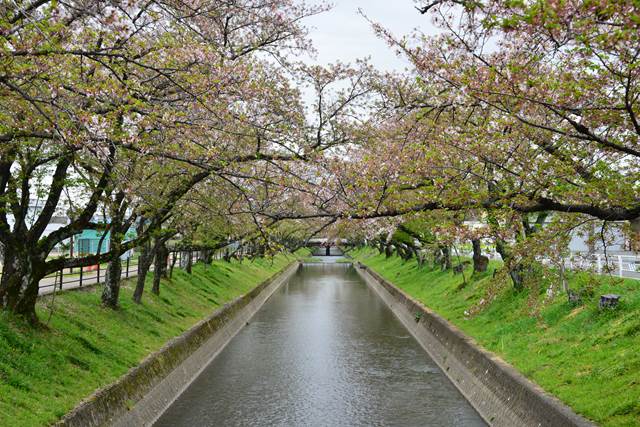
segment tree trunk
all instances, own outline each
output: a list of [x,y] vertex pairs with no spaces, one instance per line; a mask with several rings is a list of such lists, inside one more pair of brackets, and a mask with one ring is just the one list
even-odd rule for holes
[[406,256],[403,245],[401,244],[397,244],[395,245],[397,254],[401,259],[406,261]]
[[105,277],[105,282],[101,299],[103,306],[114,309],[118,307],[122,270],[122,265],[120,257],[121,253],[122,235],[120,232],[121,223],[115,218],[112,223],[110,238],[110,249],[111,253],[107,267]]
[[523,275],[524,271],[524,267],[519,263],[514,263],[507,243],[503,240],[498,238],[496,241],[496,251],[500,254],[503,261],[509,270],[509,275],[511,278],[515,290],[520,290],[524,288],[524,279]]
[[440,262],[441,270],[444,271],[450,270],[452,268],[451,255],[450,247],[446,245],[440,245],[440,251],[441,255]]
[[399,253],[402,259],[406,261],[409,261],[413,256],[413,252],[412,248],[407,245],[403,244],[400,244],[398,250],[399,248]]
[[204,263],[207,265],[211,265],[213,261],[213,250],[205,250],[204,255]]
[[109,308],[115,309],[118,307],[120,286],[121,282],[122,264],[119,255],[119,251],[115,251],[114,254],[109,261],[106,271],[105,278],[105,282],[102,295],[102,305]]
[[414,253],[419,267],[421,269],[423,268],[425,260],[425,257],[421,250],[417,249],[418,248],[413,248]]
[[136,285],[133,296],[133,302],[140,304],[144,290],[147,275],[149,271],[151,265],[153,261],[153,253],[151,248],[151,244],[150,239],[141,246],[141,252],[138,261],[138,273]]
[[[131,224],[124,220],[127,205],[124,192],[121,191],[114,195],[113,203],[110,209],[112,216],[109,229],[110,234],[109,237],[109,251],[108,264],[105,276],[105,282],[102,295],[102,305],[109,308],[116,309],[119,303],[119,295],[122,273],[122,266],[121,259],[123,242],[125,235]],[[98,249],[100,251],[100,243]]]
[[474,272],[484,272],[487,270],[489,259],[488,257],[482,255],[481,247],[481,243],[480,239],[472,239],[473,251],[473,264]]
[[193,255],[192,251],[188,251],[187,254],[187,260],[185,269],[188,274],[192,274],[193,259]]
[[40,281],[46,274],[45,265],[45,261],[39,257],[29,254],[25,249],[25,252],[18,254],[6,252],[5,255],[2,276],[0,283],[0,306],[5,310],[11,313],[24,318],[29,322],[33,324],[38,323],[35,307],[38,294]]
[[510,269],[509,274],[512,280],[513,285],[515,290],[519,291],[524,288],[524,269],[521,264],[517,264],[514,268]]
[[169,278],[172,279],[173,273],[174,268],[177,261],[177,255],[176,257],[177,252],[174,252],[172,262],[170,268],[169,274]]
[[159,295],[160,291],[160,284],[163,277],[167,278],[167,266],[168,262],[169,252],[166,246],[166,242],[163,238],[157,242],[155,249],[155,255],[154,276],[153,280],[152,293]]
[[[523,288],[523,279],[521,274],[522,266],[519,264],[514,264],[511,254],[511,251],[507,242],[499,237],[496,236],[495,245],[496,243],[496,250],[500,255],[505,265],[509,270],[509,274],[512,280],[515,289],[519,290]],[[496,232],[500,229],[500,225],[498,221],[491,211],[488,210],[488,223]],[[488,191],[490,195],[497,195],[499,192],[491,178],[488,182]],[[493,177],[493,166],[487,164],[487,169],[492,179]]]
[[388,258],[392,256],[393,254],[393,247],[391,244],[387,244],[385,247],[385,257]]

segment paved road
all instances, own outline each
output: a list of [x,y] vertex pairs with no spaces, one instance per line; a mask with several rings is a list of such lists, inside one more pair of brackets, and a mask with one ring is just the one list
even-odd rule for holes
[[[63,277],[63,282],[62,289],[66,290],[95,285],[103,281],[106,273],[105,268],[102,267],[98,278],[98,272],[94,271],[84,271],[82,277],[82,286],[80,286],[80,278],[79,269],[74,269],[73,273],[69,273],[69,269],[65,269]],[[42,280],[40,283],[39,295],[46,295],[60,290],[60,278],[53,275]],[[133,278],[138,276],[138,265],[137,261],[131,261],[127,271],[126,261],[123,261],[123,268],[121,278]],[[154,268],[153,263],[148,271],[153,271]],[[194,256],[193,263],[197,262],[198,258]],[[175,266],[179,268],[179,262]],[[170,258],[169,262],[172,262],[172,258]]]
[[[67,268],[63,276],[63,290],[73,289],[81,287],[79,269],[74,269],[74,273],[72,275]],[[59,284],[60,280],[59,277],[47,277],[40,282],[40,286],[39,295],[46,295],[54,292],[54,284],[56,292],[60,290]],[[84,271],[82,277],[82,287],[99,284],[97,271]],[[129,271],[127,272],[126,266],[123,267],[122,278],[127,278],[136,277],[138,267],[136,263],[135,265],[129,265]],[[105,274],[105,270],[101,268],[100,275],[100,280],[103,281]]]

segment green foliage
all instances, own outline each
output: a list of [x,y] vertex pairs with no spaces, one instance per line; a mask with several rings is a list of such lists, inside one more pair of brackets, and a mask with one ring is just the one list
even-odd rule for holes
[[[0,426],[33,426],[53,423],[98,388],[108,385],[137,365],[150,353],[159,349],[171,338],[179,335],[222,305],[245,293],[293,261],[293,256],[280,254],[272,259],[258,259],[252,262],[230,262],[216,261],[211,265],[195,264],[192,275],[176,269],[172,281],[163,281],[160,297],[146,292],[141,306],[132,302],[134,283],[127,283],[122,289],[120,310],[101,309],[99,305],[101,288],[65,292],[56,296],[54,312],[48,328],[35,329],[3,313],[0,317]],[[51,300],[40,299],[37,308],[39,318],[48,319]],[[151,288],[152,277],[148,277],[147,289]]]
[[[387,258],[371,248],[354,251],[353,256],[456,325],[487,349],[499,355],[530,379],[571,406],[574,410],[604,426],[623,426],[640,425],[640,382],[637,375],[640,370],[640,282],[632,280],[611,280],[604,276],[595,276],[582,273],[570,277],[570,285],[575,289],[593,288],[592,296],[585,298],[584,305],[576,307],[569,304],[563,294],[546,304],[539,304],[533,316],[531,308],[531,297],[527,291],[518,293],[506,286],[489,302],[482,302],[492,285],[492,270],[500,265],[492,260],[488,272],[473,275],[469,285],[459,290],[461,276],[435,270],[419,269],[415,261],[405,262],[397,256]],[[621,305],[617,310],[598,310],[598,296],[605,293],[621,294]],[[464,313],[479,305],[483,308],[476,314],[469,316]],[[543,291],[537,298],[546,298]]]

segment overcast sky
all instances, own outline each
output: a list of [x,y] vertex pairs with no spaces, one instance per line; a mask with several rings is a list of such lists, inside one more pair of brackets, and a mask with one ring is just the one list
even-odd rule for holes
[[415,27],[426,33],[433,33],[433,27],[428,16],[421,15],[415,8],[414,0],[333,0],[334,7],[330,11],[307,19],[305,23],[310,29],[310,35],[318,52],[317,61],[320,65],[337,61],[352,62],[356,59],[370,56],[373,65],[382,70],[402,70],[408,66],[408,62],[396,56],[393,51],[384,42],[374,35],[370,25],[358,12],[359,7],[372,21],[381,23],[394,34],[399,36],[409,34]]

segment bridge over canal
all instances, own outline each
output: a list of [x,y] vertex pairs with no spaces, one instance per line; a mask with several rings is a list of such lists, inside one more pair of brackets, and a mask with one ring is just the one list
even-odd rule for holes
[[308,246],[312,251],[312,256],[339,256],[343,255],[341,248],[342,243],[343,244],[347,242],[342,239],[317,238],[313,239],[309,239]]

